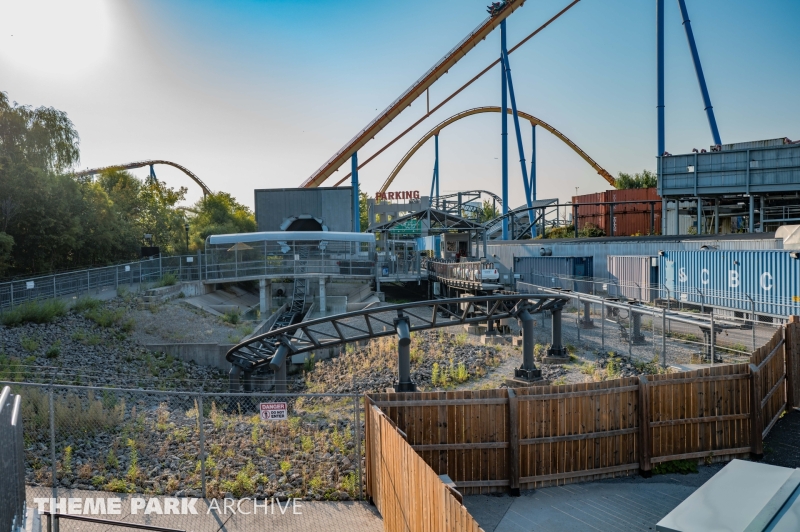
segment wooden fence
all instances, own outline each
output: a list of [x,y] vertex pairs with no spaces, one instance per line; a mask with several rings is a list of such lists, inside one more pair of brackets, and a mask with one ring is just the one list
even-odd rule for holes
[[406,435],[405,440],[436,475],[448,475],[460,492],[471,494],[513,490],[641,472],[647,474],[655,464],[679,459],[728,460],[744,454],[762,455],[762,442],[784,410],[798,400],[798,366],[800,362],[800,323],[793,323],[785,329],[791,340],[784,341],[784,329],[777,330],[770,342],[752,354],[750,364],[717,366],[688,372],[617,379],[603,382],[497,390],[368,394],[369,408],[377,407]]
[[446,480],[442,480],[408,444],[404,435],[376,406],[366,408],[367,476],[367,491],[383,518],[384,530],[388,532],[432,531],[453,532],[476,532],[483,531],[461,503],[461,496]]

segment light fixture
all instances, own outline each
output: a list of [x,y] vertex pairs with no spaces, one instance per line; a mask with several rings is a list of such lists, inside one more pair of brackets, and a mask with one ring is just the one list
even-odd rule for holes
[[800,259],[800,252],[795,251],[789,253],[790,257],[794,259]]
[[663,256],[665,255],[665,251],[663,250],[659,250],[658,253],[659,256]]

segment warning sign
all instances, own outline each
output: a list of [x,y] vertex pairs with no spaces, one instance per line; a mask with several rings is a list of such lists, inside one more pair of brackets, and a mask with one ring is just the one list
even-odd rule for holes
[[260,417],[262,421],[281,420],[287,420],[287,403],[283,402],[279,402],[277,403],[260,403]]

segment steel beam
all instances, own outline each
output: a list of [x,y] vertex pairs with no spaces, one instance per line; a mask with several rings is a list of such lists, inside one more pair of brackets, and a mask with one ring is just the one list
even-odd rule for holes
[[359,191],[358,168],[358,163],[357,152],[353,152],[351,159],[351,182],[353,198],[353,231],[357,233],[360,232],[360,198]]
[[[532,209],[531,190],[528,177],[519,121],[510,67],[507,52],[503,46],[502,53],[503,63],[505,70],[507,81],[508,90],[511,102],[512,110],[512,115],[514,123],[518,152],[520,159],[521,170],[525,192],[526,202],[529,209]],[[528,211],[529,222],[533,225],[534,217],[532,210]]]
[[[508,130],[507,109],[508,105],[507,98],[507,78],[505,73],[505,69],[502,63],[503,52],[506,48],[506,21],[504,20],[500,24],[501,30],[501,117],[501,183],[502,187],[503,215],[508,213],[509,198],[508,193],[508,146],[507,142]],[[502,222],[502,240],[509,240],[509,225],[508,218],[504,218]]]
[[718,146],[722,144],[705,79],[687,10],[685,0],[678,0],[687,39],[691,53],[706,112],[714,143]]
[[523,336],[523,362],[521,367],[515,370],[515,378],[530,381],[542,380],[541,370],[537,369],[535,365],[534,354],[535,339],[533,327],[534,319],[527,310],[522,310],[518,316]]
[[664,78],[664,0],[656,0],[657,26],[656,30],[657,44],[657,145],[657,157],[661,157],[665,151],[665,110],[664,89],[665,85]]

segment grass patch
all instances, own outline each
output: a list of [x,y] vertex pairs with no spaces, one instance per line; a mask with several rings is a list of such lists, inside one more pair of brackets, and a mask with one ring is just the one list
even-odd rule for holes
[[105,328],[110,328],[115,326],[121,322],[125,313],[124,309],[110,310],[112,309],[102,309],[96,308],[85,313],[85,316],[89,319],[93,321],[98,325]]
[[677,460],[673,461],[663,462],[655,465],[652,470],[653,474],[674,474],[676,473],[681,474],[698,473],[698,469],[697,462],[693,460]]
[[39,346],[39,340],[33,337],[25,336],[20,339],[20,343],[23,348],[24,349],[29,352],[32,352],[37,350]]
[[89,296],[82,296],[76,300],[72,308],[73,312],[82,313],[88,311],[97,309],[101,305],[101,301],[100,301]]
[[44,355],[49,359],[57,358],[60,354],[61,341],[57,341],[49,347]]
[[10,310],[3,312],[0,316],[0,323],[8,327],[12,327],[31,322],[39,324],[51,322],[59,317],[65,316],[67,312],[66,304],[62,301],[57,299],[42,301],[32,301],[24,303]]

